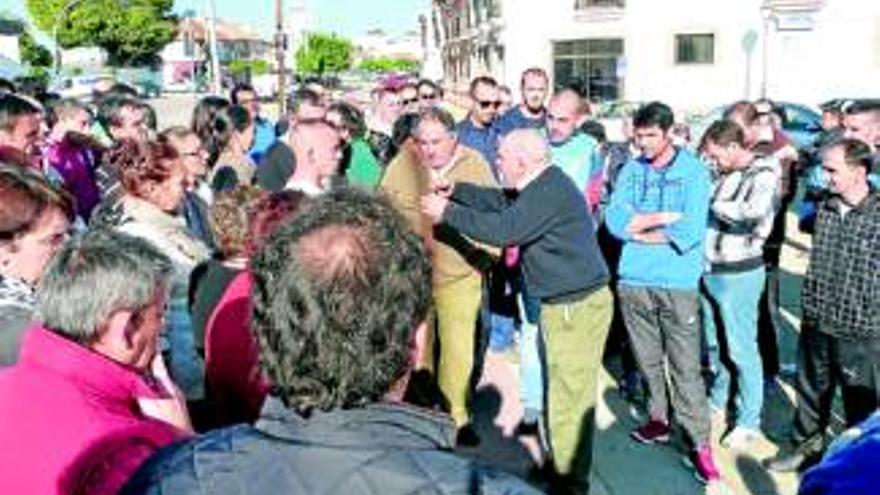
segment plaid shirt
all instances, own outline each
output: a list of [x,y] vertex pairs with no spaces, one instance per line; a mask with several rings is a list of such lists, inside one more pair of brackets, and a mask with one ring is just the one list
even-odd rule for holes
[[864,200],[845,214],[841,215],[841,199],[832,198],[822,203],[817,216],[815,235],[809,265],[803,286],[802,305],[804,321],[815,325],[824,333],[840,337],[859,338],[880,338],[880,193],[872,190]]

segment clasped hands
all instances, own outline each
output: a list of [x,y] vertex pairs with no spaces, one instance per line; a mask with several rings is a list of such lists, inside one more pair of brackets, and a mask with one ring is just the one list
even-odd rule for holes
[[421,212],[430,219],[433,224],[437,224],[441,222],[444,213],[448,205],[450,196],[452,195],[453,185],[450,181],[444,178],[440,178],[432,181],[431,188],[432,192],[421,197],[420,202]]

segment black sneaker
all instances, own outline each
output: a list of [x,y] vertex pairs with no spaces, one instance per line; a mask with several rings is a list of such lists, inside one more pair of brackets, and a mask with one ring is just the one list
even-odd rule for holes
[[539,433],[539,426],[537,422],[528,422],[524,420],[519,422],[513,433],[517,436],[537,436]]
[[458,429],[456,437],[456,446],[461,447],[474,447],[480,444],[480,439],[476,432],[470,424],[467,424]]

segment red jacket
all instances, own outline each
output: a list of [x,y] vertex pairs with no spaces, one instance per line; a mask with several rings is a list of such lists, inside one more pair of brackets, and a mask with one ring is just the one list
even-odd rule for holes
[[0,373],[0,493],[37,495],[86,493],[91,494],[115,494],[142,462],[159,448],[183,437],[184,433],[169,425],[143,416],[139,411],[137,397],[160,397],[143,375],[37,325],[24,336],[18,363]]
[[269,389],[268,379],[260,372],[258,346],[250,327],[252,277],[246,269],[232,280],[206,323],[205,344],[206,390],[211,411],[214,416],[215,426],[223,426],[244,422],[253,423],[257,419]]

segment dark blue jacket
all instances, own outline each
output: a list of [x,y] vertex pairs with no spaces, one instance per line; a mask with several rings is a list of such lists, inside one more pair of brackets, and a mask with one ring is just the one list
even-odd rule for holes
[[541,493],[512,475],[482,465],[452,453],[454,428],[449,420],[426,411],[399,405],[374,405],[363,408],[317,412],[306,418],[286,409],[279,400],[269,398],[255,426],[241,425],[215,431],[163,449],[135,474],[121,493],[125,495],[143,494],[158,495],[231,494],[237,495],[338,494],[390,495],[399,494],[536,494]]
[[880,492],[880,443],[880,413],[875,413],[859,426],[846,432],[833,445],[822,462],[805,473],[800,486],[799,495],[873,495]]

